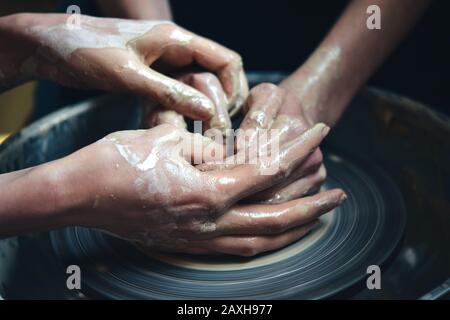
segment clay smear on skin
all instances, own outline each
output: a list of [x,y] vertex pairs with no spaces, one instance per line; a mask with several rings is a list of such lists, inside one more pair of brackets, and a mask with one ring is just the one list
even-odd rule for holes
[[[202,188],[206,183],[209,189],[213,186],[209,183],[208,185],[201,173],[193,168],[189,169],[189,163],[181,156],[183,145],[183,139],[179,132],[176,131],[152,141],[153,146],[148,154],[144,157],[131,150],[130,146],[114,138],[114,136],[105,138],[104,140],[111,142],[124,160],[139,173],[134,183],[135,189],[144,199],[152,195],[157,196],[168,201],[171,194],[175,194],[197,192],[205,192]],[[176,181],[175,185],[172,180]]]
[[312,89],[321,84],[322,79],[328,79],[324,74],[331,74],[333,79],[339,78],[340,72],[339,62],[342,55],[342,50],[338,47],[332,47],[325,50],[320,50],[317,54],[313,54],[309,61],[305,62],[309,69],[314,71],[309,73],[302,86],[303,95],[307,95],[308,91],[314,93],[309,104],[305,105],[305,108],[311,108],[315,106],[319,106],[319,108],[323,108],[322,100],[327,98],[320,96],[318,92],[324,92],[322,91]]
[[213,110],[210,100],[196,90],[193,89],[186,85],[184,85],[180,82],[174,80],[166,76],[156,73],[150,69],[143,66],[133,60],[129,60],[127,64],[122,66],[124,70],[125,69],[131,70],[151,81],[157,83],[161,83],[164,87],[169,88],[172,92],[171,94],[175,97],[179,96],[189,100],[195,103],[203,106],[211,110]]
[[60,24],[52,26],[35,26],[30,28],[30,32],[40,40],[42,45],[53,48],[61,58],[68,59],[75,50],[83,48],[117,48],[126,49],[128,42],[141,36],[149,32],[156,26],[163,24],[173,24],[169,21],[129,21],[118,19],[100,19],[83,16],[81,23],[80,28],[73,29],[65,24]]

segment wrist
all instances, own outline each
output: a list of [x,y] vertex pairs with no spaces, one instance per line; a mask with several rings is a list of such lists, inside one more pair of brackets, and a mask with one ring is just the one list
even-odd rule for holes
[[7,237],[22,234],[45,231],[70,225],[72,224],[73,205],[63,197],[62,192],[64,188],[62,184],[63,179],[54,169],[57,161],[20,171],[0,175],[0,237]]
[[308,121],[312,124],[323,122],[331,126],[335,124],[351,98],[353,94],[352,87],[345,84],[345,76],[341,73],[338,58],[328,58],[319,52],[314,54],[308,61],[290,76],[282,82],[280,86],[294,93],[300,101],[300,107]]
[[54,222],[53,228],[63,227],[75,225],[78,225],[78,215],[84,207],[85,194],[80,191],[78,182],[73,179],[72,171],[67,169],[71,165],[65,162],[67,158],[63,158],[43,165],[37,168],[36,173],[35,172],[37,184],[42,186],[48,190],[48,196],[50,205],[46,208],[48,218]]
[[95,208],[95,204],[97,189],[96,181],[101,180],[99,172],[95,172],[91,167],[92,159],[87,158],[82,149],[64,158],[49,163],[42,170],[50,190],[52,190],[52,200],[54,204],[53,213],[55,220],[59,221],[64,226],[91,226],[96,224],[92,221],[95,217],[92,216],[92,212]]
[[[39,55],[39,49],[41,45],[31,31],[34,26],[49,26],[62,23],[67,20],[67,15],[63,14],[47,14],[19,13],[0,18],[0,41],[5,44],[0,52],[0,92],[21,84],[41,77],[39,71],[45,63]],[[47,57],[47,54],[42,55]]]
[[27,65],[31,65],[31,60],[36,47],[32,42],[26,32],[30,24],[32,14],[26,14],[22,13],[3,17],[0,18],[0,40],[3,44],[0,54],[0,92],[34,79],[34,75],[32,70],[27,70]]

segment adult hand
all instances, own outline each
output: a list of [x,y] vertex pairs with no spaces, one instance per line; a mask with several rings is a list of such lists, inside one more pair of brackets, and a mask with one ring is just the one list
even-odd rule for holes
[[[242,163],[255,149],[268,148],[278,139],[277,144],[282,145],[296,139],[312,127],[304,117],[297,98],[290,92],[274,85],[265,83],[252,89],[244,107],[246,115],[237,134],[237,163]],[[323,158],[321,151],[317,148],[292,175],[279,183],[257,194],[252,195],[244,201],[249,202],[264,202],[273,204],[288,201],[312,194],[319,190],[326,177],[326,171],[322,162]],[[200,166],[202,170],[221,167],[231,167],[227,164],[206,163]],[[260,140],[264,131],[268,134],[266,141]]]
[[[143,244],[154,250],[196,253],[224,253],[248,256],[285,246],[305,235],[316,223],[316,218],[339,204],[346,198],[342,190],[332,190],[322,194],[278,204],[236,204],[239,200],[275,185],[298,170],[311,153],[316,149],[328,131],[326,125],[318,124],[296,139],[282,145],[278,155],[252,164],[241,164],[230,169],[201,171],[195,165],[194,158],[206,163],[222,151],[223,146],[214,143],[211,139],[168,125],[163,125],[147,130],[117,132],[53,164],[52,172],[60,177],[60,191],[77,205],[71,211],[71,224],[103,229],[123,238]],[[270,175],[262,173],[269,166],[277,169]],[[191,149],[196,140],[198,148]]]
[[[226,130],[231,128],[231,122],[230,115],[227,108],[227,96],[218,78],[212,73],[202,72],[204,73],[188,73],[180,75],[176,79],[196,89],[207,96],[213,102],[215,109],[214,116],[202,125],[203,132],[210,129],[217,129],[226,134]],[[154,101],[146,100],[144,102],[144,107],[146,110],[146,114],[143,124],[144,128],[150,128],[162,124],[171,124],[180,128],[186,128],[187,125],[182,115],[172,110],[166,110],[161,106],[155,105]]]
[[[4,30],[7,35],[16,35],[10,39],[20,38],[21,45],[10,44],[3,54],[13,57],[20,50],[20,60],[8,66],[0,66],[4,75],[22,73],[24,78],[47,78],[72,87],[129,92],[152,98],[164,106],[194,119],[207,120],[213,116],[215,108],[212,101],[199,91],[151,68],[156,62],[172,69],[179,69],[194,63],[217,75],[226,94],[228,110],[241,107],[247,93],[247,84],[240,56],[234,52],[218,44],[194,34],[168,21],[144,21],[100,18],[81,16],[77,24],[66,24],[72,18],[68,15],[50,14],[20,14],[5,18],[0,25],[0,31]],[[23,49],[28,52],[28,56],[22,54]]]

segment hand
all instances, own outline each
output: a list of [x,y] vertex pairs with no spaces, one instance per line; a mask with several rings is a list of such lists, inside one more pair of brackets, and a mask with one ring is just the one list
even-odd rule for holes
[[[231,128],[231,122],[230,115],[227,108],[227,96],[218,78],[213,74],[204,72],[206,73],[187,73],[175,78],[178,80],[196,89],[206,95],[213,102],[215,109],[214,115],[211,119],[207,121],[203,127],[204,131],[211,129],[217,129],[224,133]],[[151,128],[161,124],[171,124],[184,130],[187,126],[182,115],[172,110],[164,110],[163,106],[158,106],[151,101],[147,100],[143,102],[146,110],[146,114],[143,125],[144,128]]]
[[[335,81],[334,73],[336,72],[333,68],[333,60],[328,59],[326,55],[316,54],[311,57],[306,64],[297,71],[285,79],[279,86],[288,91],[297,101],[286,107],[286,112],[295,116],[300,116],[310,125],[323,121],[330,125],[334,125],[340,115],[337,109],[341,110],[341,104],[339,90],[336,90],[330,82],[330,78]],[[336,106],[339,108],[328,108],[328,106]]]
[[[288,144],[283,144],[278,155],[265,162],[238,165],[231,169],[200,171],[191,162],[199,156],[202,162],[210,161],[209,155],[220,151],[223,147],[206,138],[169,125],[162,125],[149,130],[127,131],[114,133],[62,160],[51,172],[61,172],[62,186],[69,186],[69,190],[60,191],[65,195],[64,199],[71,199],[77,204],[72,213],[71,224],[99,228],[129,240],[135,241],[156,250],[196,253],[222,253],[244,255],[252,255],[284,246],[302,237],[314,226],[317,217],[335,207],[346,198],[342,190],[332,190],[320,195],[292,201],[276,205],[242,205],[236,204],[240,199],[275,185],[297,170],[308,156],[316,149],[327,132],[327,126],[319,124]],[[263,175],[261,170],[269,165],[278,169],[271,175]],[[201,148],[190,148],[195,139]]]
[[[312,127],[305,119],[296,97],[291,93],[272,84],[262,84],[252,89],[244,107],[247,113],[237,134],[237,152],[236,157],[241,159],[236,163],[242,163],[247,156],[252,153],[251,148],[262,148],[260,137],[263,131],[270,133],[276,130],[280,133],[272,136],[266,142],[267,147],[271,145],[275,139],[279,139],[279,144],[284,144],[296,139]],[[318,147],[302,164],[295,172],[280,183],[259,193],[250,196],[244,201],[254,203],[262,202],[274,204],[292,200],[312,194],[319,190],[326,177],[326,170],[322,163],[323,157]],[[225,167],[222,165],[218,166],[214,163],[207,163],[198,167],[203,170],[208,170],[212,168]],[[247,142],[244,146],[239,145],[241,141]],[[229,164],[224,166],[230,168]]]
[[172,69],[178,69],[195,63],[217,75],[227,95],[226,106],[227,110],[241,106],[247,93],[247,84],[240,56],[234,52],[209,40],[198,36],[167,21],[145,21],[98,18],[81,15],[79,28],[69,28],[66,24],[69,15],[24,15],[30,21],[23,32],[28,42],[34,45],[33,55],[24,60],[20,70],[34,77],[41,77],[50,79],[71,87],[129,92],[152,98],[165,107],[176,111],[193,119],[208,120],[214,115],[214,104],[204,94],[151,68],[156,62]]
[[[302,173],[295,174],[284,182],[265,191],[253,199],[254,201],[259,199],[269,203],[280,203],[313,194],[319,191],[321,186],[326,178],[326,169],[323,163],[323,154],[318,147],[302,166]],[[278,113],[274,119],[271,128],[279,130],[283,133],[281,142],[291,141],[302,134],[315,124],[305,116],[305,113],[297,97],[291,91],[278,88],[278,94],[282,96],[282,102],[279,106]],[[256,103],[251,109],[251,112],[258,112],[259,107]],[[276,106],[272,106],[277,110]]]

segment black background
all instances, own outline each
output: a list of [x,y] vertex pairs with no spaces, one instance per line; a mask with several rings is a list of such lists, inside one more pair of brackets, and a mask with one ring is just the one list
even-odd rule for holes
[[[291,72],[301,65],[308,56],[320,42],[334,23],[349,1],[343,0],[333,0],[297,1],[293,0],[257,1],[253,0],[227,1],[197,0],[193,1],[179,0],[171,0],[175,21],[182,26],[194,32],[212,39],[242,54],[246,70],[278,70]],[[450,115],[449,101],[450,97],[450,27],[450,1],[442,0],[435,0],[425,15],[378,71],[370,80],[369,84],[377,86],[405,95],[434,107]]]

